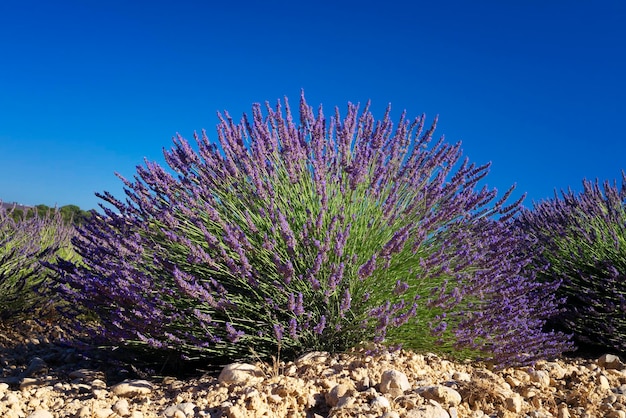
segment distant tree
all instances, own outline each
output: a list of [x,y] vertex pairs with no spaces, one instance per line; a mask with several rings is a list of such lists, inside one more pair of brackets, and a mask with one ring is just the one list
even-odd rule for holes
[[78,225],[82,224],[91,216],[90,212],[82,210],[81,208],[76,205],[65,205],[60,208],[59,211],[65,223],[72,223]]
[[17,208],[19,207],[12,208],[9,212],[12,219],[17,222],[31,219],[35,217],[42,218],[50,216],[56,212],[60,213],[62,221],[66,224],[82,225],[92,214],[88,211],[82,210],[78,205],[66,205],[59,208],[54,207],[50,207],[44,204],[40,204],[33,207]]

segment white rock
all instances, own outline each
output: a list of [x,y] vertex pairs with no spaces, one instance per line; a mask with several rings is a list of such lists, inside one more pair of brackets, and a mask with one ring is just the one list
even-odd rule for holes
[[522,408],[522,398],[518,395],[514,396],[508,397],[505,400],[505,405],[508,411],[514,412],[519,414],[521,412]]
[[548,372],[544,370],[538,370],[530,369],[528,372],[531,381],[537,383],[541,386],[546,387],[550,386],[550,376]]
[[76,417],[79,418],[90,418],[92,417],[91,408],[87,407],[88,406],[84,406],[77,412]]
[[387,410],[391,408],[390,402],[386,397],[382,396],[377,396],[371,401],[370,406],[373,408],[379,408],[383,410]]
[[27,418],[54,418],[52,413],[48,412],[50,411],[42,410],[37,410],[30,414],[29,414]]
[[168,418],[176,418],[177,416],[190,417],[195,417],[195,411],[196,405],[190,402],[182,403],[168,407],[164,412],[164,415]]
[[599,367],[602,367],[606,369],[613,369],[620,370],[624,369],[624,365],[618,356],[610,354],[606,354],[601,356],[597,361]]
[[557,414],[557,418],[570,418],[571,416],[567,406],[565,403],[559,405],[558,413]]
[[597,379],[597,384],[599,388],[600,389],[606,391],[610,390],[611,389],[609,381],[607,377],[603,375],[599,375]]
[[129,403],[127,399],[121,398],[123,399],[120,399],[113,405],[112,410],[119,415],[119,416],[124,417],[130,416]]
[[382,373],[380,387],[380,392],[384,394],[388,393],[394,396],[398,396],[403,394],[407,390],[411,389],[411,386],[405,373],[395,370],[388,370]]
[[7,406],[19,405],[19,398],[14,393],[10,393],[6,395],[4,399],[3,399]]
[[115,413],[114,412],[111,408],[100,408],[94,411],[94,418],[108,418]]
[[218,382],[227,384],[238,383],[244,383],[252,380],[257,381],[262,380],[264,375],[261,369],[255,365],[244,363],[232,363],[223,368],[218,378]]
[[23,378],[19,385],[20,389],[20,390],[25,391],[33,388],[42,384],[44,383],[39,379],[26,377],[27,378]]
[[337,384],[327,393],[325,395],[325,400],[328,406],[333,407],[337,406],[341,400],[345,397],[349,397],[354,393],[354,388],[347,384]]
[[427,399],[431,399],[436,401],[440,404],[448,406],[456,406],[460,404],[462,400],[461,394],[455,390],[451,388],[441,385],[436,385],[434,386],[429,386],[424,388],[420,391],[422,396]]
[[145,380],[127,380],[111,387],[111,392],[116,395],[122,397],[132,397],[140,395],[146,395],[152,392],[153,388],[152,384]]
[[407,412],[404,418],[450,418],[450,416],[446,410],[436,403],[433,403],[428,405],[420,406]]
[[467,373],[463,372],[454,372],[452,376],[452,379],[458,382],[470,382],[471,380],[471,375]]

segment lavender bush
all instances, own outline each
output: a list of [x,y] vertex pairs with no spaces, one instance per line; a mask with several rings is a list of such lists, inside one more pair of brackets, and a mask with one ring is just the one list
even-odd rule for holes
[[535,204],[532,210],[524,211],[518,221],[519,228],[536,238],[533,246],[525,247],[537,263],[549,262],[549,267],[540,273],[539,279],[544,280],[560,279],[562,283],[558,290],[558,295],[566,300],[563,313],[553,320],[566,331],[574,333],[575,340],[582,345],[607,347],[626,353],[626,210],[624,206],[626,195],[626,175],[622,174],[622,186],[618,187],[615,183],[583,181],[583,191],[577,194],[570,190],[552,199]]
[[[481,356],[506,365],[557,354],[567,347],[563,334],[543,333],[542,324],[555,310],[551,284],[539,284],[519,273],[529,260],[516,254],[517,242],[526,238],[510,231],[510,219],[520,207],[518,202],[504,206],[510,192],[496,202],[496,190],[474,188],[488,172],[488,165],[478,166],[461,160],[460,144],[448,145],[441,139],[431,144],[435,124],[424,131],[424,116],[409,122],[404,114],[394,128],[388,109],[383,119],[377,122],[369,111],[350,104],[343,119],[337,109],[328,121],[320,108],[315,112],[301,97],[299,124],[295,124],[289,105],[266,106],[266,117],[258,104],[237,125],[227,113],[219,116],[218,143],[210,142],[205,133],[196,137],[197,150],[181,137],[174,138],[174,148],[164,151],[169,170],[147,160],[132,181],[124,179],[127,201],[120,201],[107,192],[99,196],[114,207],[102,205],[105,215],[91,217],[74,242],[84,264],[60,263],[62,288],[75,304],[95,311],[101,319],[99,334],[140,347],[151,347],[180,352],[187,357],[248,357],[252,349],[263,358],[281,352],[286,357],[311,349],[335,351],[372,341],[464,355]],[[541,304],[532,296],[547,293]]]
[[52,307],[54,302],[60,301],[54,294],[46,291],[47,285],[46,276],[47,272],[42,263],[55,261],[57,257],[69,260],[76,260],[70,241],[74,230],[69,226],[65,225],[61,216],[58,212],[51,212],[41,215],[32,216],[27,219],[18,218],[14,217],[11,209],[0,208],[0,318],[5,319],[27,312],[31,317],[35,309],[42,312]]

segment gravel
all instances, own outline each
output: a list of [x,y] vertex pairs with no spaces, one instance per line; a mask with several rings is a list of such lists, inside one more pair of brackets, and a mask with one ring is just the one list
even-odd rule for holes
[[565,358],[539,362],[533,367],[509,368],[497,372],[479,363],[455,363],[435,355],[401,351],[371,356],[362,351],[334,355],[313,351],[292,362],[273,364],[234,364],[203,370],[178,368],[175,374],[172,369],[148,370],[149,361],[122,349],[105,349],[66,343],[73,339],[54,323],[23,322],[0,324],[0,416],[8,418],[110,418],[269,417],[367,417],[376,418],[411,417],[415,418],[494,417],[593,417],[626,418],[626,368],[619,357],[607,355],[597,358]]

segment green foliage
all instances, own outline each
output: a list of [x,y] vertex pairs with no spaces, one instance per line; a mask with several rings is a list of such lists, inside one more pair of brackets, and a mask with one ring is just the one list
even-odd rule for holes
[[53,208],[43,204],[40,204],[33,207],[25,207],[24,209],[16,207],[11,212],[11,217],[16,221],[38,217],[46,217],[51,212],[58,211],[61,217],[61,218],[65,224],[82,225],[91,216],[91,212],[82,210],[77,205],[66,205],[59,208]]

